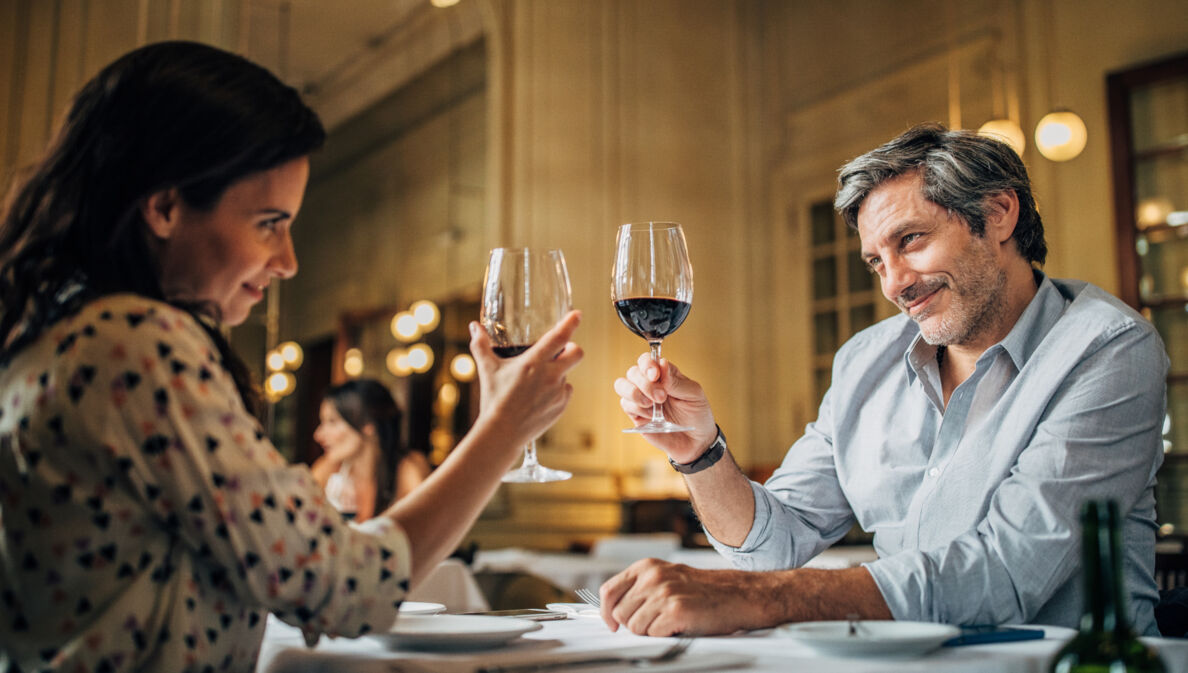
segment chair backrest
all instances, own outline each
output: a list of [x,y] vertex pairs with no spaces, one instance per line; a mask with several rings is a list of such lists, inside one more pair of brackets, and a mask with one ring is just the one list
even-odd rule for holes
[[1154,576],[1159,589],[1164,590],[1188,586],[1188,536],[1177,536],[1173,535],[1159,539],[1156,544],[1156,552]]

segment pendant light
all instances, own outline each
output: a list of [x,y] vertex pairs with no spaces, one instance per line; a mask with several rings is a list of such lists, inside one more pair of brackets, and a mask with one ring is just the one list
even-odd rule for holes
[[[1076,113],[1064,108],[1058,108],[1044,116],[1037,125],[1035,133],[1035,140],[1037,148],[1044,157],[1050,160],[1060,162],[1071,160],[1080,155],[1087,143],[1087,130],[1083,121]],[[1055,100],[1055,89],[1053,73],[1058,52],[1054,27],[1054,15],[1053,0],[1048,0],[1045,4],[1045,22],[1047,29],[1047,85],[1049,101]]]
[[1083,121],[1076,113],[1066,109],[1051,112],[1044,116],[1037,125],[1035,136],[1036,145],[1041,154],[1050,160],[1061,162],[1070,160],[1078,156],[1087,145],[1087,129]]
[[[1003,55],[1006,49],[1003,43],[1005,34],[1009,34],[1007,29],[1000,27],[996,32],[994,44],[994,61],[991,77],[994,118],[984,123],[978,130],[979,135],[995,138],[1006,143],[1021,157],[1026,147],[1026,136],[1019,124],[1017,95],[1014,89],[1015,81],[1013,75],[1008,75],[1008,68]],[[1003,17],[1008,16],[999,3],[997,14]]]

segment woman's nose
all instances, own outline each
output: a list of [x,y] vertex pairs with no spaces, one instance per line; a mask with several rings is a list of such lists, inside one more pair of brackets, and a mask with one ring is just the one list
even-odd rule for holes
[[274,275],[283,279],[292,278],[296,274],[298,267],[297,259],[291,237],[286,235],[277,253],[271,262],[270,267]]

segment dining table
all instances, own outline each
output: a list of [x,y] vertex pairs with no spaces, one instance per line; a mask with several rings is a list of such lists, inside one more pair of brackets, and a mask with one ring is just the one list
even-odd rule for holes
[[[315,673],[319,672],[398,673],[514,673],[540,671],[603,673],[646,670],[652,673],[680,673],[692,671],[724,671],[826,673],[1046,673],[1056,652],[1075,632],[1065,627],[1042,627],[1043,639],[1004,643],[939,647],[923,654],[884,653],[866,657],[823,652],[802,637],[796,637],[789,626],[694,639],[689,649],[673,660],[651,665],[634,665],[626,661],[576,667],[562,663],[593,656],[632,657],[658,654],[673,644],[674,638],[640,636],[621,629],[612,632],[597,615],[576,613],[563,620],[530,623],[534,630],[493,645],[474,647],[464,641],[438,642],[427,648],[371,636],[354,639],[322,637],[315,647],[307,647],[299,630],[270,617],[256,673]],[[1158,651],[1170,673],[1188,673],[1188,639],[1143,638],[1146,643]],[[418,619],[450,618],[445,615]]]

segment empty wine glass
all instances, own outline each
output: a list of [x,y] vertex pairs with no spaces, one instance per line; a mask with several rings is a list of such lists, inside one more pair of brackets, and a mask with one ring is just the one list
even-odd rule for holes
[[[485,275],[480,321],[491,337],[494,353],[503,358],[514,357],[527,350],[571,310],[571,290],[564,257],[560,250],[497,248],[491,251]],[[525,448],[523,466],[505,473],[503,482],[547,482],[572,478],[571,472],[543,467],[537,460],[535,438]]]
[[[653,360],[658,363],[661,358],[661,341],[681,325],[690,311],[693,292],[693,274],[681,225],[673,222],[647,222],[623,225],[618,229],[611,295],[619,318],[631,331],[648,341]],[[692,427],[675,424],[665,419],[661,405],[653,403],[651,420],[641,426],[623,430],[630,433],[666,433],[690,431]]]

